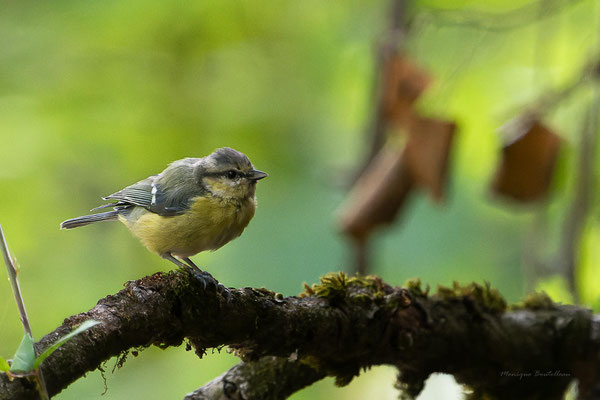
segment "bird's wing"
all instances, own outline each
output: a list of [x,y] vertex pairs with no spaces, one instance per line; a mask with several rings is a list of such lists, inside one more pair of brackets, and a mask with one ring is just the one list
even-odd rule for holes
[[[152,204],[153,190],[153,186],[157,176],[157,174],[127,187],[117,192],[103,198],[103,200],[113,200],[118,202],[114,205],[130,204],[148,208]],[[111,204],[102,207],[112,206]]]
[[152,200],[148,210],[163,216],[169,216],[181,214],[190,208],[192,199],[196,197],[205,195],[208,191],[196,181],[194,174],[194,168],[195,162],[199,159],[193,158],[188,158],[171,163],[167,169],[157,176],[152,184]]
[[[108,196],[102,199],[116,201],[116,202],[101,207],[119,207],[126,208],[130,205],[141,206],[154,213],[164,216],[171,216],[181,214],[190,208],[190,199],[205,194],[206,190],[195,183],[193,175],[193,161],[198,159],[185,159],[173,163],[164,171],[160,174],[149,177]],[[178,169],[177,173],[173,173],[173,169]]]

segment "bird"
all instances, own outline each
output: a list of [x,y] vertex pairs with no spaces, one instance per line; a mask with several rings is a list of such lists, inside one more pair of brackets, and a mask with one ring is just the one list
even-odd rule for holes
[[256,184],[269,174],[256,170],[246,155],[229,147],[223,147],[202,158],[186,158],[172,162],[162,171],[103,198],[111,203],[95,207],[92,211],[109,208],[113,210],[68,219],[60,224],[61,229],[70,229],[102,221],[121,221],[147,249],[183,269],[192,272],[206,287],[206,283],[218,283],[211,275],[197,267],[189,257],[201,252],[217,250],[232,240],[240,236],[255,214],[256,204]]

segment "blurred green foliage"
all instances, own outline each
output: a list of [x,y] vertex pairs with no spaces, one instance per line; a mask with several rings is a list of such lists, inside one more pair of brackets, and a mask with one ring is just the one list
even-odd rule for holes
[[[100,204],[100,197],[163,169],[168,162],[188,156],[204,156],[220,146],[230,146],[247,153],[255,165],[271,175],[258,186],[259,210],[243,236],[219,251],[195,256],[195,261],[229,286],[264,286],[289,296],[301,292],[303,282],[314,283],[323,273],[349,268],[350,254],[335,225],[335,211],[343,199],[352,173],[364,156],[371,101],[374,47],[385,25],[389,2],[378,0],[316,2],[224,0],[186,2],[110,1],[3,2],[0,17],[0,221],[21,267],[20,280],[35,335],[39,337],[55,328],[66,317],[92,308],[97,300],[122,288],[122,283],[172,266],[148,252],[119,224],[105,223],[71,231],[58,231],[61,220],[80,215]],[[511,208],[490,198],[487,185],[498,159],[499,140],[494,130],[539,94],[572,81],[598,41],[598,8],[593,1],[574,1],[552,14],[533,14],[532,23],[510,30],[486,29],[485,24],[498,13],[531,3],[523,0],[471,1],[421,0],[409,10],[416,17],[405,47],[413,59],[433,74],[434,82],[418,106],[424,113],[457,120],[460,129],[453,155],[448,204],[439,208],[419,194],[394,227],[380,234],[374,246],[374,273],[397,285],[416,275],[431,285],[487,280],[511,302],[523,296],[523,242],[533,219],[531,211]],[[113,373],[114,359],[105,364],[108,392],[98,372],[91,373],[55,398],[64,399],[178,398],[216,376],[238,360],[223,352],[198,360],[191,351],[150,349],[128,360],[123,368]],[[572,145],[580,135],[582,107],[590,99],[585,90],[560,106],[550,121],[567,141],[548,211],[551,238],[556,234],[572,189]],[[391,369],[379,368],[340,390],[328,379],[296,395],[294,399],[363,398],[377,391],[379,398],[395,398]],[[8,282],[0,279],[0,355],[10,356],[23,335]],[[581,260],[583,300],[597,305],[598,289],[586,283],[598,276],[598,224],[593,220],[586,229]],[[450,7],[481,23],[477,27],[443,12]],[[543,287],[557,296],[564,285],[558,280]]]

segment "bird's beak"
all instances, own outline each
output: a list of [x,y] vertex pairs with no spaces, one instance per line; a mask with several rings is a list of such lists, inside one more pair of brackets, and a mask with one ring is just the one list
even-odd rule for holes
[[268,174],[264,172],[257,170],[252,170],[247,178],[253,181],[257,181],[264,178],[268,176]]

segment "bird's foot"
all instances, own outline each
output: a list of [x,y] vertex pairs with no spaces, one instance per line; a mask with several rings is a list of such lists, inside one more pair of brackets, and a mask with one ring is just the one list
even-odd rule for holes
[[184,272],[188,273],[195,279],[201,283],[204,290],[211,286],[217,289],[220,284],[209,272],[203,271],[196,267],[196,268],[186,265],[185,268],[181,268]]
[[195,279],[200,282],[205,290],[210,287],[214,287],[217,293],[221,294],[229,303],[232,297],[231,293],[229,289],[219,282],[208,272],[201,270],[197,267],[186,266],[186,268],[182,268],[182,270],[191,275]]
[[232,294],[230,290],[222,284],[220,283],[218,283],[217,290],[217,292],[223,296],[227,302],[227,303],[231,302],[232,298]]

